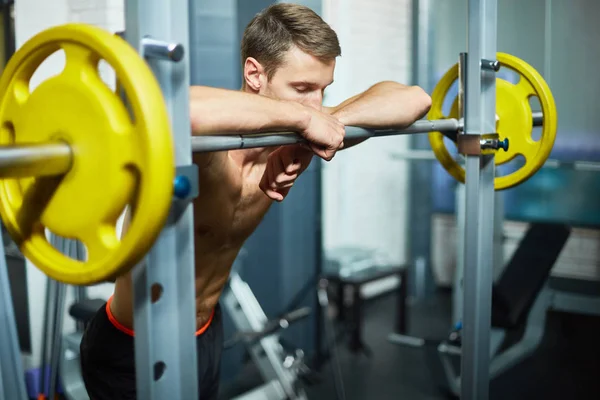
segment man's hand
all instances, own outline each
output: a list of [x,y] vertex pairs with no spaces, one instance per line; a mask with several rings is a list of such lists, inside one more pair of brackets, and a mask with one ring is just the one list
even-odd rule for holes
[[269,156],[265,170],[259,186],[268,197],[276,201],[281,201],[286,197],[295,181],[298,177],[309,165],[313,156],[313,151],[303,145],[292,145],[288,146],[283,146],[272,152]]
[[309,141],[309,145],[315,154],[328,162],[332,159],[337,151],[343,148],[343,142],[345,134],[345,127],[336,117],[312,108],[305,107],[309,113],[310,117],[306,126],[300,133],[303,137]]

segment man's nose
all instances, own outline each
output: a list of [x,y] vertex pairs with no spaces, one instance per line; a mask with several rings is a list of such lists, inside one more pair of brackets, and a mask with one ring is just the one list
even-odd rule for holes
[[315,91],[308,96],[303,103],[307,106],[315,109],[320,110],[322,107],[323,96],[321,92],[322,91]]

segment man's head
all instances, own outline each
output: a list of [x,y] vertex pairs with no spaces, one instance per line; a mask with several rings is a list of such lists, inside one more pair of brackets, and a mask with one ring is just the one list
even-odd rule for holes
[[311,9],[297,4],[279,3],[267,8],[253,18],[246,28],[241,43],[241,52],[244,90],[284,100],[297,101],[316,108],[321,107],[324,88],[332,83],[336,57],[342,54],[336,33]]

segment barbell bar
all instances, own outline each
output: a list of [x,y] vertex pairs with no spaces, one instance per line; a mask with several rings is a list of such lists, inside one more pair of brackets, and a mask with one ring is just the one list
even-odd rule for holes
[[[307,142],[298,134],[291,132],[284,132],[282,133],[248,134],[244,135],[221,135],[199,136],[192,137],[192,146],[193,152],[208,152],[274,146],[287,145]],[[445,133],[458,133],[462,128],[462,122],[454,118],[447,119],[427,120],[421,120],[417,121],[405,129],[400,130],[388,129],[374,130],[357,127],[346,127],[345,139],[362,139],[409,134],[428,133],[434,131]],[[541,112],[533,112],[533,126],[541,126],[543,122],[543,116]]]
[[70,145],[64,143],[53,143],[22,145],[18,145],[0,146],[0,178],[19,178],[37,176],[52,176],[61,175],[67,172],[71,169],[73,156]]
[[[0,178],[19,178],[37,176],[53,176],[65,174],[70,170],[73,160],[72,148],[65,142],[56,142],[54,143],[0,146]],[[198,153],[277,146],[306,143],[305,139],[299,134],[292,132],[273,132],[275,133],[211,135],[195,136],[191,137],[193,153]],[[420,120],[406,128],[401,130],[388,129],[374,130],[357,127],[346,127],[345,139],[362,139],[409,134],[426,133],[433,131],[438,131],[448,133],[457,133],[461,128],[459,120],[452,118],[436,120]],[[533,113],[533,126],[541,126],[543,119],[542,113]]]
[[[217,151],[266,147],[306,143],[306,140],[298,134],[293,132],[281,132],[279,133],[270,133],[235,135],[222,135],[198,136],[192,137],[192,148],[193,152],[212,152]],[[379,137],[420,133],[427,133],[431,131],[451,132],[456,133],[459,129],[459,121],[456,119],[440,119],[438,120],[420,120],[406,128],[401,130],[389,129],[374,130],[357,127],[347,126],[345,132],[345,139],[365,139],[373,137]]]

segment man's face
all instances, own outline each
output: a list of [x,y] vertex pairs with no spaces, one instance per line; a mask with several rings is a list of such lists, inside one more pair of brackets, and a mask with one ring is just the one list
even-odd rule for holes
[[324,90],[333,82],[335,63],[335,59],[327,62],[324,62],[313,56],[304,52],[296,47],[292,47],[287,53],[282,64],[276,71],[270,80],[265,82],[261,87],[259,94],[283,100],[295,101],[307,106],[320,110],[322,106]]

